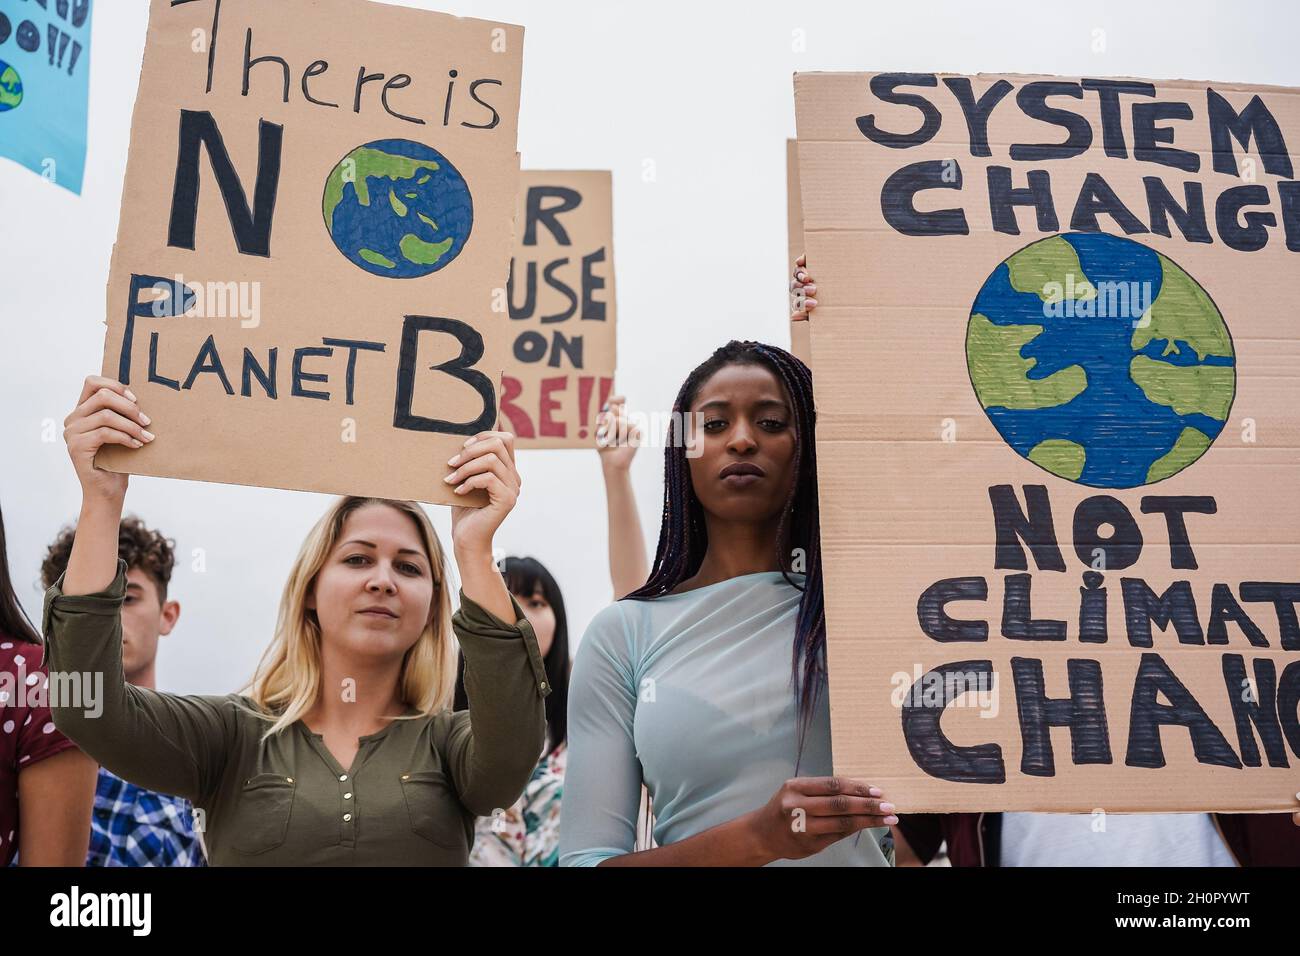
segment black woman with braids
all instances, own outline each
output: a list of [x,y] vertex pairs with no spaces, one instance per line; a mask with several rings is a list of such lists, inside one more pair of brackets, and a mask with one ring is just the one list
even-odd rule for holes
[[[882,845],[896,818],[886,797],[868,782],[831,777],[830,726],[826,679],[811,372],[782,348],[735,340],[718,350],[689,375],[678,396],[665,457],[665,504],[659,546],[650,578],[642,587],[595,616],[580,646],[570,686],[568,768],[560,842],[561,865],[890,865]],[[653,803],[655,848],[634,853],[640,790],[644,782]]]

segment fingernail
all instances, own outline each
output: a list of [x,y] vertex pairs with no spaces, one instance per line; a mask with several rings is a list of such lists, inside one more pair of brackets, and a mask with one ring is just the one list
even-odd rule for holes
[[453,467],[457,465],[460,460],[460,455],[456,455],[449,459],[446,465]]
[[892,812],[895,808],[895,807],[892,803],[882,802],[879,806],[881,812],[888,813]]
[[135,402],[139,400],[137,398],[131,390],[127,389],[125,391],[125,395],[130,401]]
[[875,797],[879,797],[883,795],[883,793],[880,789],[875,787],[870,787],[869,792],[870,796]]
[[151,424],[151,419],[145,414],[142,411],[139,415],[139,419],[142,425],[148,426],[147,425]]
[[608,402],[606,402],[602,407],[601,411],[606,412],[609,410],[610,406]]
[[443,479],[445,483],[453,483],[455,479],[453,475],[448,475]]
[[897,825],[899,821],[897,816],[892,815],[885,818],[884,823],[890,826]]
[[468,490],[464,485],[454,488],[454,493],[458,494],[462,494]]
[[142,430],[142,433],[147,441],[151,441],[155,439],[155,435],[147,430]]
[[143,443],[138,440],[132,438],[133,447],[138,448],[142,447]]

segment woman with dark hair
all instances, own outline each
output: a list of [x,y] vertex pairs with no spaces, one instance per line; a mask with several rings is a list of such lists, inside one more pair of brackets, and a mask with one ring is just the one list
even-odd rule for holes
[[[520,604],[534,628],[551,692],[545,702],[547,725],[547,754],[563,745],[567,738],[567,694],[569,682],[567,619],[562,596],[558,585],[545,566],[532,557],[506,557],[500,565],[507,588]],[[459,710],[467,706],[463,684],[464,660],[460,659],[454,709]]]
[[[0,514],[0,866],[8,866],[17,854],[21,866],[83,866],[89,838],[97,765],[54,727],[48,700],[49,684],[43,645],[19,603],[9,576],[3,518]],[[82,701],[91,710],[95,702]]]
[[[567,758],[567,709],[571,667],[566,611],[560,586],[545,566],[533,557],[506,557],[500,566],[507,586],[534,628],[552,693],[546,698],[547,745],[523,795],[515,804],[478,820],[470,866],[554,866],[558,864],[559,823]],[[597,438],[607,499],[610,572],[616,598],[642,584],[648,573],[642,533],[628,474],[641,434],[628,422],[623,397],[613,397],[603,409],[597,423]],[[462,660],[454,705],[457,711],[468,705],[464,690]]]
[[[547,728],[545,749],[520,799],[510,808],[497,808],[490,817],[478,818],[470,866],[555,866],[558,860],[558,829],[567,750],[567,706],[570,671],[566,613],[560,588],[546,568],[533,557],[507,557],[501,564],[506,585],[533,627],[551,691],[545,701]],[[462,657],[453,709],[460,710],[468,706],[464,682],[464,662]]]
[[[665,504],[657,556],[648,582],[595,617],[584,637],[575,663],[569,719],[571,750],[561,840],[561,865],[761,865],[785,860],[814,865],[889,865],[887,827],[897,822],[881,791],[864,782],[831,776],[829,707],[827,697],[811,374],[804,364],[781,348],[733,340],[692,372],[678,394],[665,457]],[[653,800],[655,849],[633,852],[641,783]]]

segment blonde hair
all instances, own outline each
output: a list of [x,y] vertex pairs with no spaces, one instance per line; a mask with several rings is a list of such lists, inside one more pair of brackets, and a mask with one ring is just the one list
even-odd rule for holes
[[445,573],[446,564],[438,537],[423,509],[415,502],[350,496],[338,499],[306,536],[286,581],[280,603],[274,636],[246,689],[263,717],[272,721],[264,739],[292,725],[314,707],[322,692],[321,631],[315,612],[307,608],[307,599],[321,569],[338,542],[347,517],[371,504],[384,505],[410,517],[418,529],[430,561],[434,585],[429,618],[417,642],[405,653],[398,679],[398,698],[424,716],[449,708],[453,699],[456,671],[456,652],[452,637],[450,600]]

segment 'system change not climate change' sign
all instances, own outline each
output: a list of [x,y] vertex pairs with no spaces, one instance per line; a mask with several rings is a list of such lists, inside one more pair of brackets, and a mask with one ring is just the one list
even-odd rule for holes
[[518,174],[516,135],[523,30],[517,27],[360,0],[186,0],[154,0],[134,118],[119,230],[110,275],[104,373],[127,383],[156,423],[157,440],[142,449],[105,448],[98,464],[135,473],[287,488],[464,503],[443,482],[445,463],[472,433],[495,427],[506,346],[492,302],[507,281]]
[[903,811],[1046,810],[1290,810],[1300,781],[1300,503],[1300,325],[1291,317],[1300,248],[1300,183],[1294,181],[1300,100],[1297,90],[1175,81],[913,74],[799,74],[795,79],[804,239],[820,300],[812,328],[835,769],[877,783]]
[[502,420],[516,435],[519,448],[590,448],[595,442],[595,419],[612,389],[616,360],[616,313],[612,229],[612,179],[609,171],[526,171],[521,172],[515,243],[507,291],[510,349],[501,399]]

